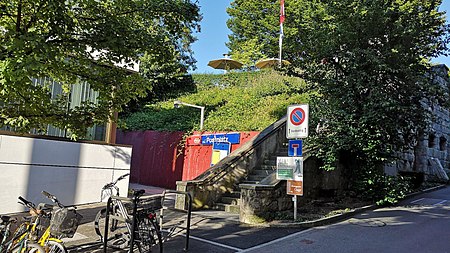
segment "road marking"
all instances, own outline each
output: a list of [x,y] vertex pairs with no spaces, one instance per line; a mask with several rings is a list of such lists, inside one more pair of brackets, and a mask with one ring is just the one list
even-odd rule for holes
[[296,237],[297,236],[311,231],[315,229],[313,228],[309,228],[309,229],[297,232],[298,233],[291,234],[287,236],[276,239],[277,240],[270,241],[266,243],[262,244],[249,248],[248,248],[244,250],[238,251],[241,252],[247,252],[253,250],[262,248],[272,244],[277,243],[286,239],[288,239],[292,237]]
[[[190,239],[192,239],[207,243],[221,247],[226,248],[240,252],[242,251],[242,249],[227,245],[219,243],[205,239],[190,235],[189,238]],[[185,234],[181,234],[181,236],[185,237],[186,236]]]
[[424,200],[424,198],[421,198],[414,201],[409,202],[411,203],[415,203],[418,202],[422,200]]
[[432,205],[434,206],[442,204],[448,201],[449,200],[443,200],[439,202]]

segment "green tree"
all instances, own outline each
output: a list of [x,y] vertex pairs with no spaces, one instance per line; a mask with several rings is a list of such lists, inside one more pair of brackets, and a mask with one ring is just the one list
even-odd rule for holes
[[[316,154],[324,160],[326,169],[334,169],[338,160],[354,170],[351,175],[358,175],[360,180],[366,180],[369,174],[380,174],[380,165],[393,154],[393,150],[407,149],[426,123],[427,115],[422,106],[422,99],[432,95],[433,86],[429,79],[430,59],[439,55],[448,53],[449,33],[449,25],[445,23],[445,13],[438,11],[442,1],[430,0],[395,1],[389,0],[364,0],[316,1],[292,0],[286,2],[285,40],[283,46],[283,58],[291,61],[294,74],[301,76],[309,82],[312,88],[317,89],[321,95],[320,99],[312,103],[312,125],[322,124],[321,132],[315,133],[306,141],[316,148]],[[278,18],[279,1],[241,1],[235,0],[229,11],[232,19],[229,23],[231,31],[230,49],[239,48],[244,41],[256,39],[262,43],[273,43],[264,47],[264,55],[276,54],[275,44]],[[240,25],[249,23],[258,16],[254,25],[247,26],[253,31],[243,30]]]
[[[32,128],[40,128],[48,124],[67,129],[75,136],[82,136],[86,128],[96,123],[104,123],[111,116],[111,111],[118,111],[133,98],[145,96],[157,82],[184,73],[194,62],[189,45],[194,41],[192,30],[197,29],[200,18],[198,5],[188,0],[148,1],[144,0],[99,1],[93,0],[50,1],[44,0],[12,0],[0,2],[0,125],[10,125],[21,131],[27,131]],[[70,109],[66,108],[66,97],[69,93],[70,84],[88,82],[94,90],[99,91],[98,104],[85,102],[80,106]],[[58,98],[51,99],[48,85],[33,85],[31,78],[48,77],[55,81],[62,83],[65,93]],[[132,72],[123,67],[116,67],[117,63],[129,67],[141,60],[141,73]]]

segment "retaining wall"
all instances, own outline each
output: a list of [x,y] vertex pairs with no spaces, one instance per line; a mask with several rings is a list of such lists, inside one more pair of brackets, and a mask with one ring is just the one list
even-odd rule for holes
[[[129,173],[131,158],[131,146],[116,146],[100,144],[85,143],[17,136],[0,134],[0,214],[23,211],[24,207],[18,203],[18,195],[36,203],[49,202],[40,192],[44,190],[56,195],[61,202],[66,205],[92,203],[100,201],[101,188],[106,183],[124,174]],[[128,180],[123,180],[118,185],[121,190],[121,195],[126,196],[128,189]]]

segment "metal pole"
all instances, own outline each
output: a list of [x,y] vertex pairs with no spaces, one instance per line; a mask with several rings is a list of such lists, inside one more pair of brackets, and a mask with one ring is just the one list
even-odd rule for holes
[[280,30],[279,43],[279,64],[280,68],[282,64],[282,51],[283,35],[284,37],[283,30],[283,25],[281,22],[280,26]]
[[200,126],[200,130],[204,129],[203,128],[204,120],[204,113],[205,107],[201,107],[200,110],[201,108],[201,115]]
[[294,221],[298,220],[297,219],[297,195],[295,195],[293,196],[294,206]]
[[105,227],[103,241],[103,252],[106,253],[107,251],[107,243],[108,239],[109,223],[110,213],[112,201],[111,196],[108,200],[107,205],[105,219]]

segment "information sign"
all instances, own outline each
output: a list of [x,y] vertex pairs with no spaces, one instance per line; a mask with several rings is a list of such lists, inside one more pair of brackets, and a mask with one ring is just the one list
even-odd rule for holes
[[214,144],[213,142],[211,161],[211,166],[215,165],[217,163],[224,158],[230,153],[230,146],[232,146],[228,143],[223,143],[215,142]]
[[279,180],[303,180],[303,157],[277,157],[277,171],[276,178]]
[[288,195],[292,195],[303,196],[303,181],[301,181],[287,180],[287,193]]

